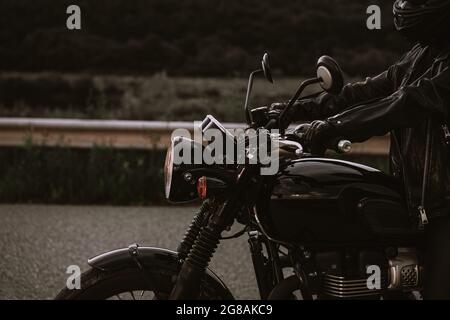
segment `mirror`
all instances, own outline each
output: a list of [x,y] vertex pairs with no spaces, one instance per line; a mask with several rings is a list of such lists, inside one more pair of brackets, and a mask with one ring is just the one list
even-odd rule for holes
[[265,78],[271,83],[273,83],[272,74],[271,76],[269,61],[269,54],[265,53],[261,62],[262,68],[254,71],[250,74],[247,87],[247,91],[244,106],[247,124],[251,125],[253,123],[251,114],[249,108],[250,95],[253,87],[253,83],[255,75],[262,73],[260,72],[264,73]]
[[332,58],[328,56],[323,56],[318,59],[317,65],[317,78],[321,78],[320,84],[323,90],[329,93],[333,94],[337,94],[341,92],[343,85],[343,77],[342,72],[337,62]]
[[271,83],[273,83],[273,79],[271,74],[269,61],[269,57],[268,53],[265,53],[262,60],[261,65],[262,63],[262,68],[265,78]]

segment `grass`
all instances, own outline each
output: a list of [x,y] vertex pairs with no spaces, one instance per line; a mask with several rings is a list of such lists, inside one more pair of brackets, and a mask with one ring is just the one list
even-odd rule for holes
[[[214,114],[220,121],[235,122],[244,121],[243,106],[248,79],[238,78],[171,78],[163,74],[147,77],[125,76],[109,76],[78,74],[41,73],[33,74],[7,73],[0,75],[0,117],[46,117],[145,120],[190,121],[203,119],[206,114]],[[300,83],[300,79],[285,78],[276,80],[273,85],[262,79],[257,79],[255,83],[252,102],[253,106],[269,105],[273,102],[288,100]]]
[[0,203],[49,203],[72,204],[114,204],[118,205],[131,204],[135,205],[154,204],[164,203],[163,186],[163,168],[165,152],[158,150],[121,150],[99,147],[89,149],[49,148],[29,144],[23,147],[7,148],[0,148]]

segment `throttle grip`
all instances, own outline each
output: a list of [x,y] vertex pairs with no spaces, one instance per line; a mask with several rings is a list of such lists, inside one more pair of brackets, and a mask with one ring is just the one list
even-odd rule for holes
[[[343,153],[347,153],[351,151],[352,145],[351,141],[341,137],[337,137],[329,141],[325,146],[327,149],[334,150],[335,152],[343,154]],[[310,127],[310,123],[303,123],[305,124],[301,124],[295,128],[294,132],[303,144],[304,142],[304,136],[306,132]]]

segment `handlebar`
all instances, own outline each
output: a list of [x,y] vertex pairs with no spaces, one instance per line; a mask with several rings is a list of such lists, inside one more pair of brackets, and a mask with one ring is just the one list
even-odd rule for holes
[[[343,153],[347,153],[351,151],[352,145],[351,141],[348,140],[342,137],[337,137],[331,140],[324,146],[328,149],[336,151],[335,152],[343,154]],[[310,124],[308,123],[304,123],[299,125],[295,128],[293,133],[296,135],[301,143],[304,143],[304,135],[307,130],[310,126]]]
[[[279,140],[279,145],[280,149],[287,150],[297,157],[297,158],[305,155],[303,146],[301,142],[289,139],[289,138],[284,137]],[[326,148],[334,151],[340,154],[351,152],[352,144],[349,140],[337,138],[329,142]],[[306,153],[306,155],[311,155],[310,153]]]
[[[341,154],[348,153],[352,150],[352,145],[351,141],[341,138],[343,137],[339,137],[334,139],[333,139],[326,145],[327,149],[329,149]],[[265,129],[268,130],[275,128],[278,123],[278,121],[277,120],[273,118],[269,120],[265,126]],[[301,141],[303,137],[303,133],[294,131],[294,132],[300,140]]]
[[269,130],[275,128],[275,125],[279,122],[275,119],[270,119],[267,124],[266,123],[265,129]]

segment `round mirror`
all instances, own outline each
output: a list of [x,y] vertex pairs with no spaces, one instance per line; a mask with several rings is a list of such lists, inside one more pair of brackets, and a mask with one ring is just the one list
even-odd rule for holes
[[271,74],[269,61],[269,57],[268,53],[265,53],[262,60],[262,68],[265,78],[271,83],[273,83],[273,79]]
[[342,72],[337,62],[332,58],[328,56],[323,56],[318,59],[317,65],[317,78],[321,78],[320,84],[322,89],[329,93],[333,94],[337,94],[341,92],[343,85],[343,77]]

